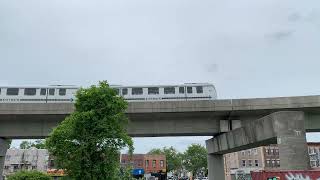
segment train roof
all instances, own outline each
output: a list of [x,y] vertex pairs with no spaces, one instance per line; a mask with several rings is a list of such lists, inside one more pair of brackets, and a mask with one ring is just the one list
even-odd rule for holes
[[0,85],[0,88],[67,88],[76,89],[80,88],[80,86],[72,85]]
[[134,85],[132,86],[128,85],[130,86],[116,85],[110,85],[110,87],[115,88],[139,88],[137,87],[141,88],[156,87],[177,87],[194,86],[213,86],[214,88],[214,85],[210,83],[185,83],[183,84],[179,84],[163,85]]
[[[162,85],[137,85],[129,86],[131,85],[126,86],[122,85],[110,85],[110,87],[115,88],[136,88],[141,87],[139,88],[157,87],[176,87],[195,86],[210,86],[214,87],[214,85],[210,83],[183,83],[185,84],[180,84]],[[0,88],[63,88],[76,89],[80,88],[80,86],[72,85],[0,85]]]

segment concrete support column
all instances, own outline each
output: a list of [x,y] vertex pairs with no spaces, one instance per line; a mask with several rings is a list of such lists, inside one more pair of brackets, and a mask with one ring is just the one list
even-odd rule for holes
[[208,154],[207,158],[208,168],[208,176],[209,180],[225,180],[224,163],[223,155],[217,154]]
[[274,128],[276,132],[277,136],[277,141],[279,149],[280,168],[286,170],[306,170],[310,169],[310,161],[309,157],[307,144],[306,139],[306,134],[304,124],[305,124],[304,117],[304,112],[280,112],[275,116],[274,123]]
[[5,160],[6,152],[10,145],[10,140],[6,139],[4,139],[0,138],[0,180],[3,180],[3,175],[2,177],[3,173],[4,164]]

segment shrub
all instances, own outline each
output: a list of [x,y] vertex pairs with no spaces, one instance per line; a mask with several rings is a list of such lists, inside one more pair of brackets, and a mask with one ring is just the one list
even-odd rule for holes
[[41,172],[37,171],[20,171],[14,174],[9,176],[8,179],[9,180],[51,180],[53,179],[49,176]]

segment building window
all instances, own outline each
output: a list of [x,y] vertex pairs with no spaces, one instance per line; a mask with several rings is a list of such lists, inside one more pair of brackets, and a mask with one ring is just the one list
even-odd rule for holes
[[122,90],[122,95],[127,95],[128,94],[128,90],[129,89],[125,88],[123,89]]
[[312,167],[316,167],[316,161],[310,161],[311,168]]
[[275,160],[272,160],[272,167],[276,167],[275,162]]
[[274,150],[276,155],[279,155],[279,149],[276,149]]
[[19,88],[7,88],[7,95],[18,95],[19,93]]
[[37,169],[37,166],[32,166],[32,170]]
[[149,160],[146,160],[145,163],[145,167],[148,168],[149,166]]
[[267,149],[267,154],[270,155],[270,149]]
[[175,87],[165,87],[164,90],[164,94],[175,94]]
[[274,153],[273,149],[270,149],[270,153],[273,154],[274,154]]
[[244,156],[245,156],[245,151],[241,151],[241,155]]
[[14,173],[15,172],[18,171],[19,168],[18,165],[14,165],[13,168]]
[[49,89],[49,95],[54,95],[55,93],[55,89],[51,89],[53,88]]
[[152,167],[155,168],[156,168],[156,160],[153,160],[152,163]]
[[203,87],[201,86],[197,86],[196,89],[197,93],[199,94],[203,93]]
[[59,95],[62,96],[66,95],[66,89],[59,89]]
[[40,90],[40,95],[46,95],[46,89],[42,88]]
[[159,88],[157,87],[150,87],[152,88],[148,88],[148,94],[159,94]]
[[277,167],[280,167],[280,160],[278,160],[280,159],[276,160],[276,163]]
[[9,166],[5,166],[4,169],[9,169]]
[[266,166],[269,167],[270,167],[270,160],[266,160]]
[[188,94],[192,94],[193,93],[192,88],[193,87],[187,87],[187,92]]
[[31,95],[36,95],[36,88],[25,88],[24,91],[24,95],[33,96]]
[[259,167],[259,161],[257,160],[255,160],[255,167]]
[[180,94],[184,94],[185,92],[185,91],[184,87],[179,87],[179,92]]
[[256,155],[258,154],[257,148],[254,148],[253,150],[253,154]]
[[242,160],[242,167],[246,167],[246,160]]
[[143,93],[143,89],[141,88],[132,88],[132,95],[142,95]]
[[248,156],[251,156],[251,149],[247,151]]
[[164,166],[164,160],[160,160],[160,167],[163,168]]
[[251,167],[252,167],[252,160],[248,160],[248,166]]

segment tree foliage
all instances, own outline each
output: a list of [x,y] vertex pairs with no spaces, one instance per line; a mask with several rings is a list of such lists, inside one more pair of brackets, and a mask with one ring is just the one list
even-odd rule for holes
[[182,168],[182,154],[180,153],[175,149],[171,146],[172,147],[165,147],[162,149],[153,149],[148,152],[148,154],[156,154],[154,155],[164,154],[166,157],[167,167],[167,171],[170,172],[176,170],[178,170]]
[[199,144],[193,144],[188,147],[183,156],[183,164],[187,170],[195,174],[201,170],[202,169],[207,169],[207,152],[206,148]]
[[82,88],[77,92],[76,96],[75,111],[56,127],[46,140],[46,145],[50,153],[55,157],[58,167],[66,170],[69,177],[76,179],[96,180],[111,179],[109,180],[119,179],[119,160],[120,150],[125,147],[129,147],[131,153],[133,150],[133,143],[131,137],[128,136],[126,132],[127,119],[124,113],[128,105],[121,96],[120,98],[113,89],[105,82],[101,82],[96,86],[92,86],[86,89]]
[[9,176],[8,179],[9,180],[51,180],[53,179],[49,176],[41,172],[37,171],[19,171],[14,174]]
[[155,149],[151,149],[147,154],[154,155],[164,155],[164,153],[162,149],[158,148],[153,148]]
[[22,141],[20,144],[20,149],[28,149],[32,147],[34,147],[38,149],[43,149],[47,148],[45,146],[45,141],[40,139],[36,140],[35,142],[27,141]]

